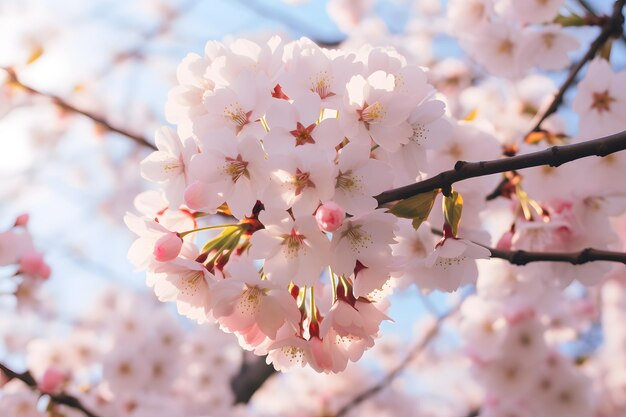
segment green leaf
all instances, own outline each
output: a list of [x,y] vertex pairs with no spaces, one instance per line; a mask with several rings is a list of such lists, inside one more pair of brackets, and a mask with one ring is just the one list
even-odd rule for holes
[[559,15],[554,19],[554,23],[559,24],[564,27],[578,27],[586,25],[585,19],[581,16],[574,14],[569,15]]
[[455,237],[457,235],[462,213],[463,205],[463,199],[461,195],[456,191],[452,191],[448,197],[444,196],[443,203],[443,208],[444,214],[445,224],[450,226],[453,234]]
[[428,218],[434,204],[436,198],[440,190],[433,190],[433,191],[416,195],[401,201],[394,205],[389,211],[397,217],[411,219],[413,220],[412,225],[417,230],[422,223]]

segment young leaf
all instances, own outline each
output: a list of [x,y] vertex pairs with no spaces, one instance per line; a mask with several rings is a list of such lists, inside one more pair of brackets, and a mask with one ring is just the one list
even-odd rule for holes
[[443,208],[444,214],[445,224],[450,226],[451,229],[454,236],[456,236],[458,232],[458,229],[461,218],[463,206],[463,199],[461,195],[456,191],[452,191],[449,197],[444,196],[443,203]]
[[433,191],[422,193],[401,201],[394,205],[389,211],[397,217],[411,219],[413,220],[412,225],[417,230],[422,223],[428,218],[434,204],[434,202],[439,192],[438,190],[433,190]]

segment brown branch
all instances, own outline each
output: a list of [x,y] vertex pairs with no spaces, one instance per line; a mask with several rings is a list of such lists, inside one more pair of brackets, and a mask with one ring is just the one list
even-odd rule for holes
[[[59,405],[64,405],[74,409],[80,411],[88,417],[99,417],[85,407],[78,398],[64,393],[60,394],[47,394],[52,402]],[[4,364],[0,363],[0,370],[9,380],[16,379],[21,381],[25,384],[32,390],[39,391],[36,380],[29,371],[27,371],[20,373],[14,371]]]
[[[491,252],[491,258],[501,259],[505,260],[514,265],[522,266],[529,263],[540,262],[556,262],[569,263],[575,265],[581,265],[586,263],[600,261],[626,264],[626,253],[613,251],[594,249],[596,248],[586,248],[582,250],[573,252],[536,252],[521,250],[503,250],[490,247],[477,242],[473,242],[485,248]],[[434,228],[430,230],[434,235],[443,236],[442,231]]]
[[626,2],[626,0],[618,0],[614,3],[613,12],[609,19],[604,24],[600,33],[589,46],[589,48],[581,60],[573,67],[565,81],[560,88],[547,109],[540,118],[529,134],[535,132],[541,131],[541,125],[548,117],[555,113],[563,102],[565,94],[574,83],[578,74],[588,61],[592,60],[608,40],[613,37],[618,37],[623,34],[624,18],[622,10]]
[[120,134],[127,137],[140,145],[156,150],[156,146],[143,137],[139,135],[113,125],[102,117],[89,112],[85,110],[80,109],[69,103],[60,97],[52,94],[46,93],[24,84],[20,81],[16,73],[12,68],[0,67],[3,70],[8,74],[8,82],[24,90],[30,94],[47,98],[48,99],[58,106],[63,109],[86,117],[110,131]]
[[598,261],[614,262],[626,264],[626,253],[610,251],[600,250],[592,248],[588,248],[575,252],[530,252],[522,250],[511,251],[495,249],[486,247],[491,253],[491,258],[496,258],[505,260],[514,265],[524,265],[535,262],[562,262],[577,265]]
[[[577,0],[577,1],[582,8],[591,16],[595,18],[601,17],[600,16],[593,7],[587,0]],[[622,32],[620,37],[622,41],[626,43],[626,35]]]
[[379,206],[391,202],[404,199],[423,193],[438,189],[442,189],[444,193],[448,192],[454,183],[466,179],[527,168],[546,165],[557,167],[565,163],[589,156],[598,156],[602,157],[626,149],[626,130],[622,132],[598,139],[575,144],[551,147],[541,151],[505,158],[487,161],[473,162],[458,161],[452,170],[445,171],[435,176],[419,182],[398,188],[386,191],[376,196]]
[[409,352],[402,361],[379,382],[355,397],[347,403],[342,406],[332,417],[341,417],[347,414],[350,410],[378,393],[386,387],[415,359],[423,352],[439,333],[442,323],[448,318],[457,312],[462,304],[462,300],[442,315],[437,318],[437,320],[421,339]]
[[276,371],[273,366],[267,364],[264,356],[262,357],[256,357],[252,360],[248,362],[244,361],[238,374],[233,377],[231,381],[231,385],[232,391],[235,397],[235,404],[248,403],[254,394]]

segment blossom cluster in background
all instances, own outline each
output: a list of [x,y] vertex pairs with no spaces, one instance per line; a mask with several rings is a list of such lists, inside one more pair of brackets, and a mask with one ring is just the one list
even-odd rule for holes
[[[585,56],[609,25],[615,1],[541,0],[330,0],[323,2],[296,0],[158,0],[64,3],[57,0],[11,0],[0,6],[0,215],[3,220],[0,235],[0,415],[10,417],[114,417],[305,416],[532,417],[614,417],[626,414],[624,267],[615,262],[534,262],[523,266],[489,258],[493,253],[581,253],[586,248],[624,252],[626,244],[625,152],[473,178],[405,200],[386,199],[387,191],[431,178],[463,161],[498,160],[623,132],[626,126],[625,44],[615,31],[588,60]],[[580,61],[583,66],[566,89],[564,83]]]

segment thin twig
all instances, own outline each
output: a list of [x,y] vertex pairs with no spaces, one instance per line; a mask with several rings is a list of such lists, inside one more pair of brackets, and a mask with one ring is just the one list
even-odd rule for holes
[[412,348],[402,361],[379,382],[355,397],[339,409],[332,417],[341,417],[348,413],[350,410],[376,394],[386,387],[415,359],[423,352],[439,333],[442,323],[448,318],[457,312],[462,304],[462,300],[445,313],[439,316],[436,321],[417,344]]
[[[540,262],[554,262],[569,263],[575,265],[579,265],[591,262],[601,261],[608,262],[614,262],[626,264],[626,253],[592,248],[586,248],[580,251],[568,252],[537,252],[521,250],[505,250],[493,248],[477,242],[473,242],[485,248],[491,252],[491,258],[503,259],[514,265],[522,266],[529,263]],[[434,228],[430,230],[434,235],[443,236],[442,231]]]
[[[584,10],[590,15],[596,18],[600,16],[599,15],[590,3],[586,0],[577,0],[577,1]],[[622,41],[626,43],[626,35],[622,32],[621,36],[620,36]]]
[[578,74],[588,61],[592,60],[608,40],[613,37],[617,37],[623,34],[624,18],[622,10],[626,2],[626,0],[617,0],[614,4],[612,16],[605,23],[600,33],[589,46],[589,48],[581,60],[573,67],[565,81],[560,88],[547,109],[542,115],[533,128],[530,133],[541,131],[541,125],[548,117],[556,112],[563,101],[565,94],[574,83]]
[[293,15],[282,12],[281,10],[268,8],[255,0],[235,0],[240,4],[249,9],[259,16],[271,20],[278,22],[284,25],[295,32],[297,34],[306,36],[310,38],[317,44],[322,47],[332,48],[340,45],[345,39],[323,39],[315,34],[318,30],[301,20],[295,19]]
[[610,251],[600,250],[592,248],[588,248],[575,252],[532,252],[521,250],[511,251],[488,248],[491,252],[491,258],[496,258],[505,260],[514,265],[524,265],[535,262],[558,262],[569,263],[575,265],[579,265],[591,262],[599,261],[614,262],[626,264],[626,253]]
[[143,33],[140,43],[128,50],[119,54],[105,67],[100,70],[93,78],[95,80],[99,79],[111,73],[117,65],[131,59],[140,59],[144,57],[142,51],[147,44],[154,39],[170,31],[177,19],[184,15],[196,6],[201,0],[189,0],[177,8],[169,11],[165,17],[157,26],[150,30]]
[[376,196],[379,206],[391,202],[408,198],[423,193],[438,189],[442,189],[444,193],[448,192],[453,184],[461,180],[493,174],[533,167],[546,165],[557,167],[565,163],[586,157],[593,156],[603,157],[626,149],[626,130],[622,132],[602,138],[569,145],[555,146],[536,152],[488,161],[472,162],[458,161],[452,170],[445,171],[423,181],[386,191]]
[[12,68],[0,67],[3,70],[8,74],[9,78],[8,82],[24,90],[30,94],[47,98],[55,104],[63,109],[86,117],[110,131],[120,134],[127,137],[140,145],[156,150],[156,146],[143,137],[139,135],[113,125],[102,117],[89,112],[85,110],[80,109],[69,103],[60,97],[52,94],[46,93],[24,84],[20,81],[16,73]]
[[[98,417],[98,415],[92,412],[85,407],[78,398],[64,393],[59,394],[47,394],[52,402],[59,405],[64,405],[74,409],[80,411],[88,417]],[[19,373],[14,371],[4,364],[0,363],[0,370],[9,380],[16,379],[21,381],[29,387],[30,389],[38,391],[37,383],[35,379],[29,371]]]

